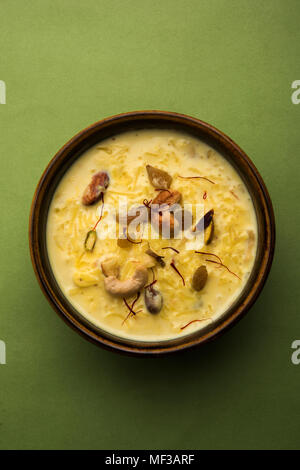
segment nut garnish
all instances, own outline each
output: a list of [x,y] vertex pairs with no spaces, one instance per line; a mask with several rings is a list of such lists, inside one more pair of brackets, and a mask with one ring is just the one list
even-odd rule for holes
[[165,171],[152,166],[147,164],[146,168],[150,182],[156,188],[168,189],[170,186],[172,181],[172,177],[166,172]]
[[153,200],[151,204],[151,206],[155,204],[162,205],[168,205],[170,206],[179,203],[181,199],[181,194],[180,192],[175,190],[171,191],[167,190],[162,190]]
[[90,230],[87,234],[85,239],[84,246],[86,251],[92,252],[96,243],[97,239],[97,234],[95,230]]
[[144,293],[144,297],[145,303],[147,309],[150,313],[155,314],[159,313],[162,308],[163,304],[163,299],[162,295],[159,290],[155,289],[152,285],[145,287]]
[[199,291],[203,289],[207,281],[208,275],[205,265],[201,265],[203,266],[198,267],[195,272],[192,279],[192,286],[194,290]]
[[104,171],[100,171],[93,176],[91,181],[84,191],[82,198],[82,203],[85,205],[89,205],[93,204],[98,201],[101,197],[102,193],[104,193],[107,188],[109,184],[109,178],[108,174]]

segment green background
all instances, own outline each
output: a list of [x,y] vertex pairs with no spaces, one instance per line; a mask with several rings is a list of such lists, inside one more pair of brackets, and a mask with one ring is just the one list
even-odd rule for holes
[[[98,0],[0,0],[1,17],[0,40],[0,78],[7,84],[7,105],[0,105],[1,207],[0,338],[7,344],[7,365],[0,365],[0,448],[36,448],[163,449],[300,448],[299,389],[300,368],[291,363],[291,342],[300,338],[298,216],[299,179],[300,107],[291,103],[291,83],[300,77],[299,53],[300,35],[300,3],[296,0]],[[65,325],[51,309],[40,290],[30,262],[27,233],[30,203],[39,177],[52,156],[67,140],[84,127],[106,116],[137,109],[163,109],[190,114],[214,125],[232,137],[251,157],[264,178],[273,201],[277,225],[277,242],[275,258],[269,279],[257,303],[241,322],[219,339],[197,350],[159,359],[137,359],[106,352],[84,340]]]

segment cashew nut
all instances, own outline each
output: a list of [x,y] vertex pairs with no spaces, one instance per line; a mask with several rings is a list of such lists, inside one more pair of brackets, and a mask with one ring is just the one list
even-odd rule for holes
[[[132,277],[126,280],[122,281],[115,275],[110,275],[104,278],[104,284],[105,288],[110,294],[118,296],[126,297],[134,295],[137,292],[147,283],[148,277],[148,272],[146,267],[141,264],[138,264],[134,273]],[[105,275],[105,272],[102,273]]]

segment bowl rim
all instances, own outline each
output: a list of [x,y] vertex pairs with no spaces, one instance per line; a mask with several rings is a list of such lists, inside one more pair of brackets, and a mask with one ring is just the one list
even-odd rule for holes
[[[275,247],[275,220],[272,202],[265,184],[258,170],[246,153],[228,136],[213,126],[197,118],[185,114],[168,111],[152,110],[133,111],[110,116],[94,123],[75,134],[67,143],[62,146],[50,161],[42,174],[35,191],[31,206],[29,220],[29,245],[31,259],[35,274],[43,293],[50,304],[62,319],[73,329],[82,336],[97,345],[109,350],[129,355],[148,356],[157,356],[176,352],[204,344],[209,341],[218,337],[239,321],[251,308],[260,294],[270,271],[273,259]],[[122,337],[117,340],[103,336],[88,326],[88,322],[83,323],[64,308],[50,286],[45,273],[38,241],[38,223],[40,212],[42,190],[47,186],[49,174],[56,163],[65,160],[76,144],[86,137],[88,139],[91,133],[101,131],[122,122],[138,122],[146,119],[151,120],[163,120],[172,124],[176,123],[199,130],[209,137],[225,146],[235,161],[239,159],[244,162],[254,178],[253,182],[257,185],[260,201],[262,205],[265,225],[265,245],[263,251],[262,260],[250,291],[242,302],[237,306],[232,314],[222,320],[206,333],[199,329],[190,336],[186,335],[180,344],[161,344],[157,342],[152,345],[133,340],[131,344],[122,342]]]

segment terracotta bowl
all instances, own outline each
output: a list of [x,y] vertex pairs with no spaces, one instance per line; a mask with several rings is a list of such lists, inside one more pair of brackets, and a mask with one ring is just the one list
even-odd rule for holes
[[[68,325],[94,343],[108,349],[129,354],[154,356],[174,352],[202,344],[218,336],[243,316],[255,302],[263,287],[271,267],[275,243],[275,223],[271,200],[262,178],[249,157],[228,137],[212,126],[195,118],[170,112],[154,111],[140,111],[113,116],[93,124],[79,133],[61,148],[51,161],[42,175],[35,192],[30,213],[29,234],[30,249],[33,266],[42,291],[54,309]],[[236,169],[244,181],[253,200],[258,223],[258,248],[255,263],[249,279],[240,296],[220,318],[205,328],[184,337],[166,341],[150,342],[122,339],[100,329],[86,320],[67,300],[60,289],[52,272],[48,258],[46,240],[46,225],[49,206],[56,187],[66,171],[83,152],[102,140],[125,131],[147,128],[166,128],[185,132],[202,140],[221,153]]]

